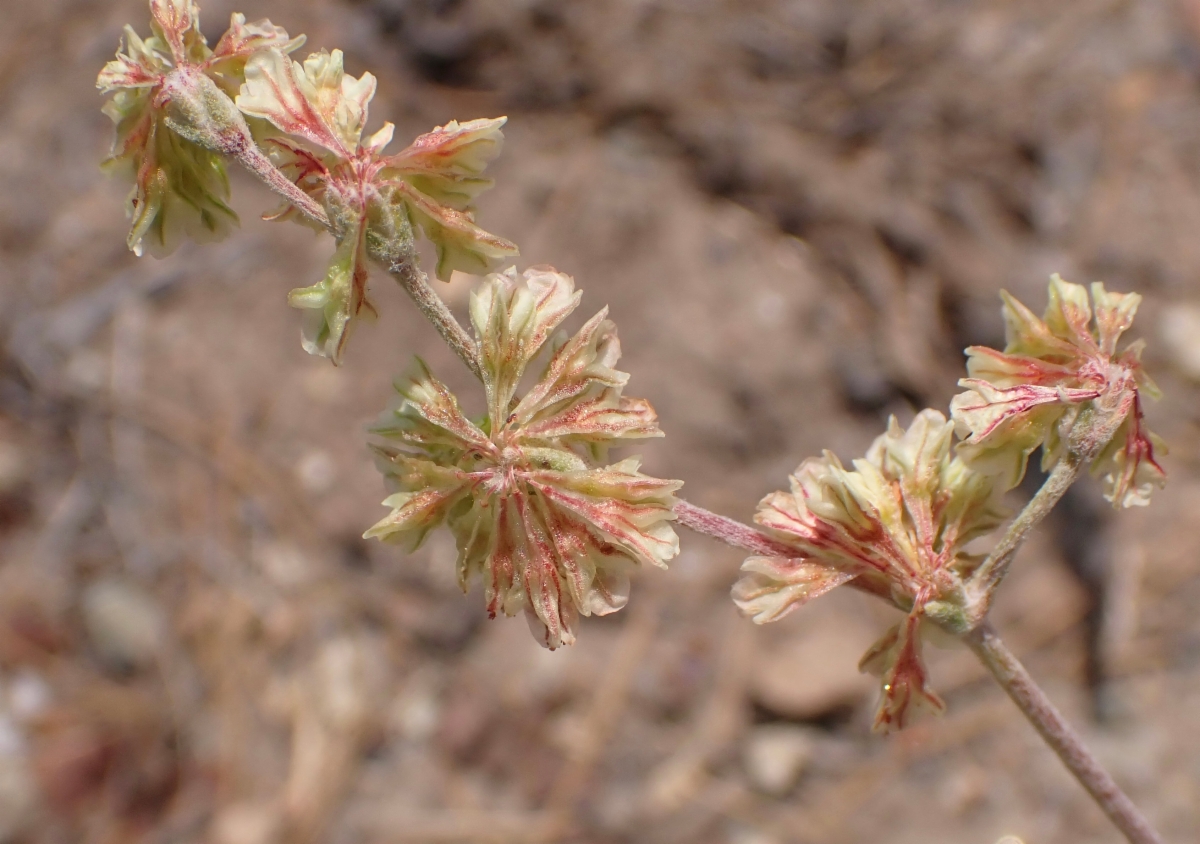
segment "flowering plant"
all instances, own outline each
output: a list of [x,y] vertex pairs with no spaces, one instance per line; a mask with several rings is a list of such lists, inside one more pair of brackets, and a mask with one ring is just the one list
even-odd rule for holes
[[[265,21],[248,25],[239,13],[213,49],[200,34],[195,0],[150,0],[152,36],[143,40],[129,27],[120,51],[97,79],[117,134],[108,166],[132,175],[130,249],[163,254],[181,233],[203,240],[224,236],[236,220],[227,203],[226,162],[240,163],[285,200],[270,219],[297,221],[331,233],[336,248],[322,281],[292,291],[288,302],[305,311],[304,350],[340,362],[355,319],[373,310],[366,290],[371,263],[393,276],[481,384],[487,411],[474,421],[420,360],[395,384],[401,400],[373,430],[379,466],[395,492],[384,502],[392,511],[365,533],[413,550],[440,524],[457,540],[459,583],[483,579],[488,614],[524,612],[538,641],[552,649],[575,641],[580,616],[611,613],[625,604],[634,565],[664,566],[679,550],[673,522],[753,552],[732,592],[736,604],[758,623],[770,622],[842,584],[889,601],[905,615],[865,654],[860,667],[882,677],[876,729],[903,728],[919,710],[945,708],[930,686],[921,651],[925,633],[936,628],[967,643],[1131,843],[1152,844],[1161,840],[1057,712],[987,622],[988,609],[1019,545],[1088,464],[1105,480],[1105,496],[1118,507],[1147,504],[1152,486],[1163,483],[1162,446],[1144,428],[1142,397],[1158,395],[1141,364],[1139,342],[1117,350],[1140,298],[1051,280],[1049,305],[1042,319],[1004,293],[1007,349],[969,348],[964,392],[952,401],[950,421],[938,410],[924,409],[903,429],[896,420],[849,469],[831,453],[802,463],[787,490],[764,497],[756,516],[760,531],[675,498],[681,483],[643,475],[634,457],[609,463],[608,448],[662,434],[650,403],[622,395],[629,376],[614,368],[621,353],[615,329],[603,309],[569,337],[555,333],[581,299],[570,277],[544,266],[489,274],[470,298],[470,335],[428,283],[413,243],[420,231],[437,249],[436,277],[445,280],[454,270],[482,274],[518,252],[515,245],[478,227],[473,216],[475,200],[492,184],[483,173],[500,150],[504,117],[449,123],[419,137],[398,154],[384,153],[395,132],[391,123],[364,137],[375,78],[346,75],[341,51],[320,51],[297,63],[288,56],[305,41]],[[1050,478],[982,558],[966,547],[1004,524],[996,496],[1016,486],[1038,447]],[[522,392],[519,385],[539,356],[544,358],[538,378]]]

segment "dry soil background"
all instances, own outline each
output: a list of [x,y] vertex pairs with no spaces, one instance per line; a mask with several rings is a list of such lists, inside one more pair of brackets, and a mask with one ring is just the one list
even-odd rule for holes
[[[511,842],[991,844],[1007,833],[1034,844],[1118,841],[1079,789],[965,652],[933,653],[935,683],[950,712],[889,740],[869,734],[873,687],[854,666],[889,618],[858,594],[833,594],[766,630],[737,618],[727,597],[740,557],[692,534],[669,572],[642,572],[626,611],[586,623],[578,646],[553,655],[538,648],[519,619],[485,622],[479,594],[459,595],[447,536],[411,557],[356,538],[382,514],[383,487],[364,448],[363,426],[389,402],[389,380],[418,352],[455,388],[470,388],[462,368],[386,278],[374,282],[382,318],[355,335],[342,369],[303,355],[286,290],[317,280],[331,246],[307,232],[257,221],[272,200],[247,178],[233,177],[244,228],[222,245],[186,246],[168,260],[136,259],[124,249],[123,187],[99,174],[110,131],[92,84],[126,20],[146,29],[143,2],[2,1],[0,39],[0,841],[74,843]],[[1135,333],[1149,338],[1148,365],[1168,397],[1149,409],[1151,425],[1171,443],[1170,484],[1147,510],[1113,516],[1086,486],[1021,555],[997,622],[1170,840],[1195,841],[1200,824],[1200,539],[1200,390],[1200,6],[1186,0],[1007,0],[574,0],[214,0],[203,7],[210,40],[235,8],[308,34],[311,48],[344,47],[350,70],[380,77],[371,126],[390,118],[404,139],[451,119],[509,114],[508,143],[480,221],[522,245],[522,263],[550,263],[578,277],[587,314],[608,303],[621,330],[632,394],[651,399],[669,436],[641,449],[651,473],[685,480],[691,500],[744,519],[802,458],[826,447],[851,458],[895,415],[948,402],[967,342],[1001,342],[997,291],[1003,286],[1040,309],[1049,272],[1146,295]],[[472,281],[461,277],[444,292],[461,309]]]

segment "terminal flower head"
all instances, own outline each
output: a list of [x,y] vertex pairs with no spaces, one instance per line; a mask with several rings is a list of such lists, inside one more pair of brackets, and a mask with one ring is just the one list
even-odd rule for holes
[[1101,283],[1092,283],[1090,292],[1055,275],[1050,282],[1048,307],[1041,319],[1007,293],[1002,293],[1007,340],[1004,353],[980,345],[967,348],[969,377],[959,383],[968,390],[953,399],[950,410],[963,440],[960,452],[980,470],[1000,475],[1007,489],[1016,485],[1023,476],[1029,455],[1041,446],[1043,470],[1050,470],[1069,448],[1090,461],[1092,473],[1104,477],[1105,497],[1117,507],[1147,505],[1153,485],[1162,485],[1166,477],[1157,457],[1164,449],[1160,441],[1144,427],[1142,396],[1159,397],[1158,389],[1145,372],[1140,359],[1144,343],[1138,340],[1117,351],[1121,335],[1131,326],[1141,296],[1108,292]]
[[[395,130],[390,122],[364,139],[369,104],[376,91],[376,79],[368,72],[357,78],[345,73],[341,50],[311,54],[302,64],[291,60],[280,49],[259,52],[248,61],[237,105],[248,116],[261,120],[256,128],[272,160],[296,185],[325,207],[333,226],[338,247],[325,279],[315,285],[291,292],[290,303],[311,313],[304,332],[305,350],[339,361],[355,316],[371,309],[366,290],[368,257],[390,269],[415,261],[413,234],[419,228],[435,246],[438,255],[437,276],[446,281],[454,270],[483,274],[499,259],[517,254],[515,245],[478,227],[472,215],[474,199],[493,183],[482,175],[487,165],[500,151],[504,118],[454,122],[421,136],[398,155],[384,154]],[[272,218],[300,218],[293,206],[283,206]]]
[[[471,300],[471,319],[477,334],[487,400],[487,414],[477,423],[466,418],[453,395],[421,362],[396,385],[403,401],[378,424],[380,467],[398,491],[383,503],[393,511],[365,534],[415,549],[437,525],[447,524],[458,546],[458,577],[464,590],[477,575],[483,579],[488,614],[524,612],[537,639],[551,649],[574,642],[578,616],[616,612],[627,602],[630,569],[638,563],[663,566],[678,553],[678,540],[670,524],[677,482],[642,475],[636,458],[608,464],[607,448],[629,440],[661,436],[653,409],[646,401],[621,395],[629,375],[614,368],[621,352],[614,327],[602,310],[569,339],[552,341],[553,332],[580,301],[570,277],[546,267],[490,275]],[[539,379],[521,397],[516,394],[523,374],[543,349],[551,352]]]
[[108,63],[98,77],[97,88],[112,96],[103,109],[116,126],[116,138],[105,168],[128,174],[135,183],[127,204],[133,222],[128,240],[130,248],[139,255],[148,247],[153,254],[164,255],[174,250],[183,234],[199,240],[220,239],[238,220],[227,204],[229,188],[221,156],[228,146],[249,142],[244,123],[229,97],[239,87],[244,67],[251,54],[269,47],[286,53],[304,42],[265,20],[247,24],[243,15],[233,14],[228,32],[210,49],[199,29],[199,13],[195,0],[150,0],[151,36],[143,39],[128,25],[115,60]]
[[944,705],[928,685],[921,649],[921,627],[931,621],[953,627],[967,609],[964,581],[981,560],[965,551],[968,542],[994,529],[1002,520],[991,481],[953,454],[953,424],[937,411],[924,409],[904,431],[893,417],[887,430],[849,470],[831,453],[805,461],[791,478],[791,491],[769,494],[760,504],[755,520],[773,536],[795,549],[795,557],[750,557],[742,567],[748,574],[734,586],[733,596],[740,609],[759,623],[771,621],[848,581],[899,606],[907,615],[863,658],[862,668],[882,676],[882,693],[874,724],[879,731],[903,727],[920,708],[940,711]]

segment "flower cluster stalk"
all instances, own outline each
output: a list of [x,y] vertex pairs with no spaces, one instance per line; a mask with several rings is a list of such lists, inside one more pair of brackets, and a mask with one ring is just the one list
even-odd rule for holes
[[424,271],[414,262],[399,262],[388,269],[400,284],[421,312],[430,322],[450,348],[476,377],[482,380],[483,376],[479,360],[478,345],[458,321],[443,299],[434,291]]
[[968,579],[967,585],[972,601],[973,621],[980,624],[990,609],[997,588],[1006,575],[1017,552],[1027,537],[1049,514],[1078,477],[1084,461],[1072,451],[1055,465],[1039,489],[1008,527],[988,556]]
[[984,623],[965,637],[966,643],[1074,776],[1131,844],[1163,844],[1163,840],[1130,798],[1125,794],[1013,653],[1006,647],[989,623]]
[[[1131,844],[1163,844],[1163,840],[1142,813],[1119,786],[1079,735],[1069,724],[1017,658],[1006,646],[988,621],[960,636],[1047,744]],[[780,544],[758,529],[681,500],[675,507],[679,523],[697,533],[715,539],[733,547],[761,554],[780,553]]]
[[267,187],[293,206],[306,218],[316,225],[328,231],[332,231],[332,224],[326,211],[314,200],[306,194],[284,175],[256,145],[249,143],[226,152],[248,172],[258,179]]
[[700,534],[714,538],[732,547],[762,555],[788,555],[793,552],[787,545],[769,536],[762,531],[733,519],[708,510],[681,499],[676,505],[674,511],[679,524]]

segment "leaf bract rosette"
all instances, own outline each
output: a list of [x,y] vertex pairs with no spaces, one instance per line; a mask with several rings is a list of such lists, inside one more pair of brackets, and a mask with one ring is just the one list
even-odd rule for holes
[[1097,282],[1088,290],[1054,275],[1049,285],[1049,303],[1042,319],[1006,292],[1002,292],[1007,343],[1004,353],[981,345],[967,348],[969,377],[959,382],[967,391],[953,398],[951,412],[963,441],[959,451],[980,470],[1000,475],[1006,488],[1013,488],[1022,479],[1030,453],[1042,447],[1042,469],[1049,472],[1071,448],[1090,460],[1092,473],[1103,478],[1106,497],[1116,508],[1147,505],[1153,487],[1165,483],[1165,473],[1157,458],[1166,448],[1144,425],[1142,397],[1158,398],[1160,391],[1145,372],[1140,359],[1144,343],[1137,340],[1116,351],[1121,336],[1131,325],[1141,298],[1138,294],[1111,293]]
[[[376,79],[368,72],[357,78],[345,73],[341,50],[311,54],[302,64],[293,61],[281,51],[265,50],[250,58],[236,105],[248,116],[255,119],[254,132],[275,164],[302,190],[326,208],[338,246],[325,279],[309,288],[293,291],[289,302],[310,312],[304,331],[304,349],[339,362],[356,316],[373,311],[366,294],[368,258],[393,271],[415,262],[414,233],[422,230],[438,251],[437,276],[446,281],[454,270],[483,274],[498,260],[517,254],[515,245],[478,227],[472,215],[475,198],[493,183],[481,174],[501,149],[504,118],[454,122],[417,138],[408,148],[395,155],[384,154],[395,129],[390,123],[364,139],[369,104],[376,91]],[[286,205],[271,216],[275,219],[302,219],[294,207]]]
[[924,410],[905,431],[892,418],[887,432],[875,441],[865,456],[848,469],[831,453],[805,461],[791,478],[791,490],[769,494],[759,505],[755,520],[772,536],[795,549],[795,556],[751,557],[742,565],[746,575],[734,586],[733,597],[740,610],[759,624],[777,620],[810,600],[849,582],[894,604],[907,614],[865,655],[859,667],[881,677],[881,694],[874,725],[881,732],[905,726],[919,709],[942,711],[944,704],[928,684],[927,672],[921,655],[922,629],[928,621],[951,624],[967,610],[964,582],[981,560],[965,551],[966,544],[994,529],[1002,520],[991,478],[974,471],[953,452],[953,424],[937,411]]
[[[615,612],[627,603],[630,569],[638,563],[662,567],[678,553],[678,540],[670,523],[679,482],[646,476],[635,457],[608,464],[608,447],[662,434],[650,403],[621,395],[629,375],[614,368],[621,352],[615,329],[603,309],[570,338],[555,341],[551,336],[580,301],[570,277],[545,267],[490,275],[471,299],[471,318],[477,335],[487,401],[486,415],[477,423],[467,419],[451,392],[420,362],[395,385],[403,400],[374,427],[381,469],[397,491],[383,503],[394,510],[365,534],[416,549],[436,526],[446,524],[456,539],[458,577],[464,591],[475,577],[483,578],[488,614],[524,612],[537,639],[551,649],[574,642],[578,617]],[[523,374],[544,349],[550,353],[541,375],[523,395],[517,396]]]

